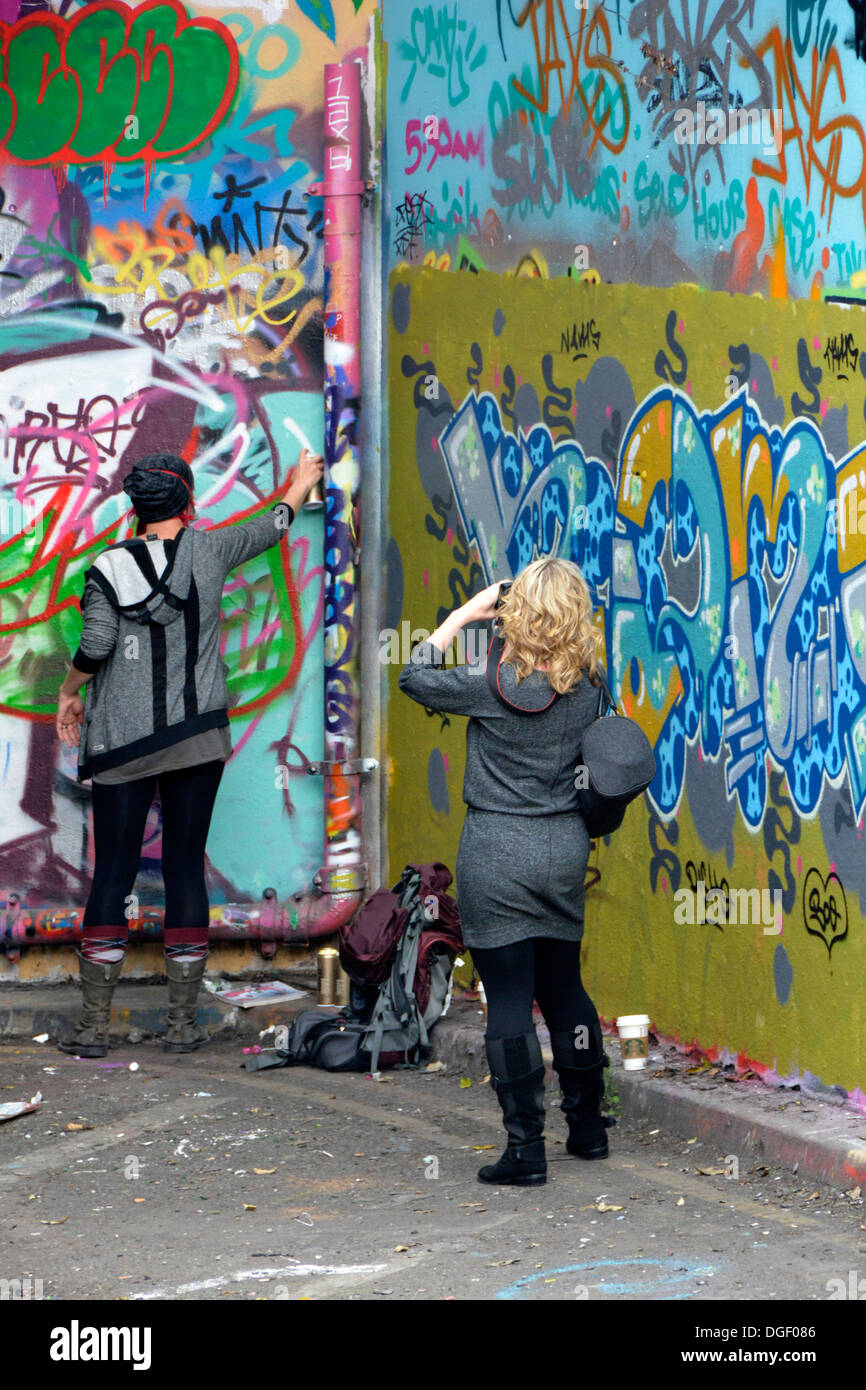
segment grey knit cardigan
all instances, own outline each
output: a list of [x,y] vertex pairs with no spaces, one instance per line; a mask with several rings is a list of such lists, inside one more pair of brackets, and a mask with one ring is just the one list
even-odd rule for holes
[[574,689],[546,709],[553,692],[546,674],[536,670],[518,684],[514,668],[503,662],[500,672],[500,687],[510,702],[525,712],[504,708],[493,695],[485,678],[486,656],[470,664],[447,667],[443,653],[429,641],[419,644],[399,676],[399,687],[416,702],[438,712],[468,716],[463,800],[469,807],[490,812],[534,816],[580,812],[575,784],[576,768],[582,735],[597,716],[599,689],[585,676]]
[[227,668],[220,655],[220,617],[222,593],[227,575],[235,567],[284,539],[295,513],[282,502],[269,511],[238,525],[204,531],[185,528],[169,541],[134,538],[106,548],[86,573],[81,603],[85,626],[72,664],[93,677],[87,688],[78,770],[79,780],[168,746],[203,731],[228,724]]

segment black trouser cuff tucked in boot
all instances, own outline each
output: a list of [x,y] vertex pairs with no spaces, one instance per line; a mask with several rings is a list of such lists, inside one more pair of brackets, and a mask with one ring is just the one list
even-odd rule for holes
[[566,1147],[570,1154],[587,1159],[607,1158],[609,1152],[606,1128],[615,1122],[601,1115],[604,1092],[604,1069],[609,1063],[604,1051],[600,1028],[592,1028],[587,1048],[577,1047],[573,1031],[557,1031],[550,1034],[554,1070],[558,1073],[562,1095],[561,1108],[567,1119],[569,1136]]
[[512,1037],[485,1040],[491,1072],[491,1084],[499,1100],[508,1137],[507,1148],[497,1164],[484,1166],[478,1173],[479,1180],[487,1183],[517,1185],[540,1185],[546,1181],[546,1162],[543,1136],[544,1124],[544,1084],[545,1070],[537,1035],[533,1031]]

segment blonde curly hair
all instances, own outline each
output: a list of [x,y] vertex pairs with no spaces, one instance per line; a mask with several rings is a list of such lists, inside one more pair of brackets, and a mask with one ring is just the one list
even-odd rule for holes
[[594,625],[590,592],[580,568],[570,561],[549,555],[531,562],[516,577],[498,612],[501,634],[505,641],[504,659],[515,668],[518,684],[536,668],[545,665],[550,685],[560,694],[568,693],[586,673],[594,681],[597,673],[602,635]]

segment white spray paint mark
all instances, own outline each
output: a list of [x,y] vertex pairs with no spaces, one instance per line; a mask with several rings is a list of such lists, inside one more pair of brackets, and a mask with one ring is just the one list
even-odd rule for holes
[[312,453],[316,453],[303,430],[298,426],[294,420],[287,416],[283,421],[283,425],[295,438],[302,448],[306,449]]
[[[170,384],[163,378],[152,376],[149,383],[164,390],[169,387],[176,394],[185,396],[209,409],[222,412],[225,407],[223,400],[214,389],[205,383],[176,359],[154,348],[149,348],[152,355],[189,387],[185,389],[176,382]],[[90,322],[59,314],[52,314],[49,321],[51,326],[73,330],[80,335],[82,346],[86,349],[88,338],[96,332],[96,328]],[[114,340],[129,351],[129,335],[100,323],[98,327],[98,336],[102,339]],[[22,327],[34,324],[44,328],[47,316],[35,314],[23,314],[18,322]],[[36,277],[27,287],[27,295],[35,293],[40,277]],[[0,311],[6,312],[6,306],[14,300],[14,295],[0,302]]]
[[388,1267],[384,1264],[376,1264],[349,1266],[332,1266],[316,1264],[293,1264],[287,1266],[240,1271],[233,1274],[185,1284],[173,1289],[166,1288],[132,1293],[128,1296],[133,1300],[143,1301],[174,1298],[181,1295],[221,1288],[230,1284],[249,1281],[266,1282],[275,1278],[301,1278],[319,1275],[355,1277],[382,1272]]
[[[284,0],[246,0],[246,8],[260,10],[264,18],[266,24],[275,24],[284,15]],[[209,0],[209,7],[215,9],[226,9],[237,10],[236,0]]]

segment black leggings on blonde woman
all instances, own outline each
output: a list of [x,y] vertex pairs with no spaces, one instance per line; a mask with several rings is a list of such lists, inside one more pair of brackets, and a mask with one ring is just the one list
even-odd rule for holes
[[601,1037],[598,1014],[582,983],[580,972],[580,943],[550,938],[534,937],[496,948],[470,948],[473,961],[483,984],[487,1000],[487,1038],[491,1040],[525,1034],[533,1029],[532,1002],[537,1002],[550,1032],[571,1032],[580,1025],[586,1025],[590,1040]]

